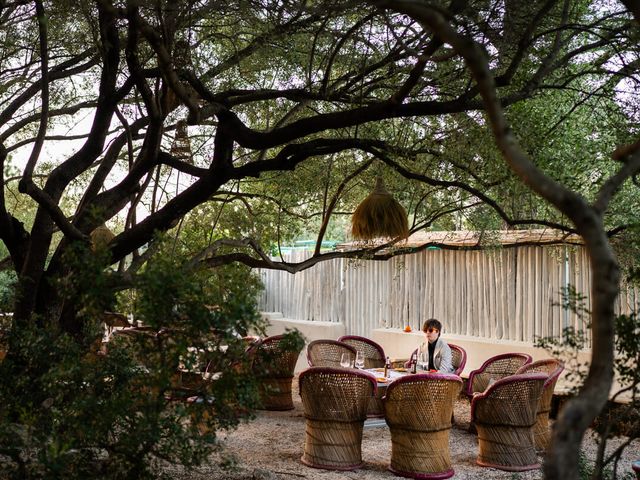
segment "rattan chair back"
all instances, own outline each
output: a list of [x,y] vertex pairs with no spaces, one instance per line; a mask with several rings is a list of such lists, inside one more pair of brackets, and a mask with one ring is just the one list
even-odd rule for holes
[[107,337],[110,337],[112,335],[116,328],[129,328],[134,326],[128,321],[127,316],[123,314],[114,312],[104,311],[102,319],[107,331]]
[[364,352],[365,362],[364,369],[384,367],[386,360],[384,349],[376,342],[365,337],[353,335],[339,336],[338,341],[345,343],[353,347],[358,351]]
[[307,360],[310,367],[340,367],[341,358],[345,353],[348,357],[352,366],[355,360],[356,352],[355,348],[345,343],[339,341],[327,339],[319,339],[309,343],[307,347]]
[[530,355],[522,353],[506,353],[491,357],[485,361],[480,368],[470,372],[467,385],[467,394],[470,398],[475,392],[483,392],[492,383],[502,378],[513,375],[524,365],[531,363],[532,359]]
[[253,371],[257,378],[262,409],[271,410],[289,410],[294,408],[291,390],[295,366],[302,348],[292,349],[288,343],[284,334],[267,337],[247,350],[247,354],[253,356]]
[[242,340],[245,345],[246,349],[247,350],[258,345],[262,340],[260,336],[253,335],[242,336]]
[[547,373],[548,377],[544,384],[543,390],[539,400],[536,423],[534,427],[534,434],[536,449],[540,451],[546,450],[550,442],[549,414],[551,409],[551,405],[555,387],[558,379],[564,369],[564,365],[562,361],[555,359],[544,359],[525,365],[518,370],[517,374],[537,372]]
[[479,453],[476,461],[479,465],[511,471],[521,471],[539,468],[534,442],[533,427],[536,423],[538,404],[545,382],[549,376],[545,373],[526,373],[505,377],[498,380],[483,392],[475,395],[471,403],[471,419],[478,431]]
[[363,425],[367,415],[367,409],[370,399],[375,395],[377,386],[374,376],[355,369],[322,367],[311,367],[301,373],[299,379],[300,392],[306,421],[304,453],[301,460],[304,464],[313,467],[334,470],[354,470],[362,464],[361,447]]
[[454,374],[460,376],[466,364],[467,358],[467,354],[465,350],[461,347],[457,345],[453,344],[448,344],[451,350],[452,354],[452,364],[454,368]]
[[392,447],[390,470],[398,475],[420,478],[448,478],[454,474],[451,464],[449,445],[449,435],[454,403],[462,387],[462,380],[455,374],[426,373],[401,377],[390,384],[383,400],[386,421],[391,431]]

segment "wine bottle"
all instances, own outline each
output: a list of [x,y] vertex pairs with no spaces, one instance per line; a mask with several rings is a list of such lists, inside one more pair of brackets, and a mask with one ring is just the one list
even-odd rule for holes
[[417,370],[417,354],[415,353],[413,353],[411,359],[411,366],[410,366],[412,375],[413,374],[415,374]]
[[387,378],[388,376],[389,371],[391,368],[391,363],[390,358],[391,357],[387,356],[384,368],[384,377]]

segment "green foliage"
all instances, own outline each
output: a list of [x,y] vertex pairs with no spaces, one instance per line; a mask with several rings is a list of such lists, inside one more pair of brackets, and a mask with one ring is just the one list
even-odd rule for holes
[[[10,157],[4,166],[3,226],[15,219],[24,223],[26,230],[2,228],[2,240],[15,246],[16,272],[23,272],[19,329],[34,322],[46,331],[14,336],[14,365],[35,378],[66,362],[81,365],[71,347],[52,354],[51,364],[37,351],[38,365],[30,367],[33,343],[50,353],[47,342],[80,343],[78,355],[100,336],[101,311],[119,306],[152,329],[153,334],[136,337],[131,348],[112,347],[109,358],[122,354],[134,365],[140,360],[158,392],[170,385],[169,367],[198,365],[200,359],[188,349],[228,344],[231,356],[243,350],[234,334],[247,332],[257,319],[254,303],[260,283],[242,267],[190,274],[183,269],[193,255],[213,264],[235,261],[240,253],[255,258],[299,237],[311,238],[327,227],[324,238],[342,239],[352,211],[369,192],[375,175],[383,175],[389,191],[403,204],[416,227],[448,229],[561,224],[568,230],[581,223],[546,204],[533,191],[548,192],[532,175],[516,177],[495,145],[476,82],[451,42],[440,45],[424,23],[405,15],[366,2],[131,2],[124,16],[121,2],[59,1],[46,3],[40,24],[28,2],[3,2],[0,43],[4,68],[0,83],[3,141]],[[509,130],[538,168],[572,191],[553,196],[569,203],[574,193],[590,201],[621,164],[610,159],[615,147],[636,141],[638,109],[632,92],[639,41],[628,11],[602,2],[453,4],[446,18],[455,20],[455,30],[482,45],[496,80],[496,98],[508,117]],[[90,223],[95,209],[103,220],[124,225],[111,260],[106,251],[87,252],[75,246],[63,257],[70,240],[62,219],[81,229]],[[635,223],[640,203],[636,185],[626,180],[596,223],[612,230]],[[193,154],[192,166],[166,160],[174,123],[188,117]],[[176,225],[176,239],[136,277],[143,244],[153,250],[153,229],[170,230]],[[169,109],[167,98],[177,79],[188,90],[197,88],[197,112],[180,105]],[[586,343],[585,328],[567,329],[558,343],[576,350]],[[48,76],[41,76],[39,25],[47,27]],[[48,129],[26,170],[22,158],[37,136],[44,118]],[[630,278],[638,278],[636,240],[623,264]],[[207,363],[217,368],[230,367],[227,356],[215,354]],[[0,282],[1,302],[11,303],[12,293]],[[190,59],[178,54],[177,41],[187,42]],[[47,92],[47,113],[32,92]],[[93,114],[92,133],[87,137],[84,119]],[[617,246],[620,253],[632,244],[625,235]],[[112,260],[119,263],[119,272],[105,270]],[[214,385],[233,383],[223,375]],[[209,408],[209,394],[202,395],[202,404]],[[73,331],[73,342],[59,331]],[[82,380],[74,391],[82,398]]]
[[107,287],[111,272],[99,270],[104,261],[98,252],[90,253],[79,247],[66,257],[74,265],[74,274],[60,279],[59,284],[84,307],[77,313],[85,319],[85,342],[80,342],[45,322],[37,322],[30,327],[11,330],[11,354],[0,365],[0,451],[5,455],[0,472],[2,478],[82,479],[87,478],[158,478],[157,460],[190,466],[202,463],[213,451],[219,449],[217,431],[237,427],[240,421],[250,418],[258,400],[257,388],[245,354],[245,343],[237,334],[238,330],[261,329],[254,300],[259,283],[245,270],[235,271],[230,267],[218,272],[185,270],[182,255],[163,252],[152,259],[132,286],[136,318],[146,326],[130,334],[116,333],[106,347],[100,347],[100,318],[94,316],[106,299],[99,291]]
[[563,359],[565,367],[565,377],[575,394],[587,375],[588,365],[579,360],[579,355],[588,345],[588,333],[590,326],[588,317],[589,311],[586,306],[586,297],[578,292],[572,284],[561,291],[561,305],[563,309],[573,312],[577,317],[581,327],[568,326],[563,328],[561,337],[540,337],[535,340],[535,346],[549,351],[552,357]]
[[13,308],[16,283],[17,279],[14,271],[0,271],[0,312],[11,312]]
[[96,321],[100,321],[102,312],[113,310],[112,306],[114,302],[114,288],[112,278],[112,271],[105,268],[110,264],[109,254],[104,245],[94,252],[83,242],[74,242],[63,255],[63,262],[66,267],[63,275],[56,279],[56,287],[68,301],[76,302],[78,306],[75,314],[87,324],[92,324],[97,327]]
[[302,333],[299,330],[295,329],[286,328],[283,335],[283,339],[280,344],[285,351],[296,351],[300,352],[304,347],[306,343],[306,339]]
[[640,385],[640,371],[638,367],[640,364],[640,334],[640,320],[637,310],[628,315],[619,315],[615,320],[616,339],[615,337],[616,357],[615,368],[620,382],[624,385]]
[[633,286],[640,286],[640,224],[634,223],[628,226],[621,234],[611,239],[611,244],[614,249],[624,275],[623,287],[628,285]]
[[[586,454],[582,451],[579,452],[578,475],[580,480],[589,480],[596,478],[595,465],[588,459]],[[603,480],[633,480],[636,478],[634,473],[630,472],[619,472],[615,473],[611,468],[606,468],[601,471],[603,472],[598,472],[597,477]]]

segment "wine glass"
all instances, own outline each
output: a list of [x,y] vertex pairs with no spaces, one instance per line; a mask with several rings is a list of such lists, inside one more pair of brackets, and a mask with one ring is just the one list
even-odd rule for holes
[[351,359],[351,355],[348,353],[342,353],[340,363],[341,366],[345,368],[349,368],[353,366],[352,360]]
[[425,355],[426,355],[428,359],[428,354],[425,350],[425,346],[421,343],[418,348],[417,357],[417,362],[418,370],[427,370],[428,368],[428,361],[425,362]]
[[364,369],[365,362],[364,353],[360,351],[357,351],[355,361],[355,367],[359,369]]

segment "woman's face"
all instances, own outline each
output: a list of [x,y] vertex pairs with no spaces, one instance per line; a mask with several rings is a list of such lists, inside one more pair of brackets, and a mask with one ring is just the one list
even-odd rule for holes
[[440,333],[438,329],[434,327],[428,327],[424,332],[426,338],[429,343],[432,343],[438,339]]

